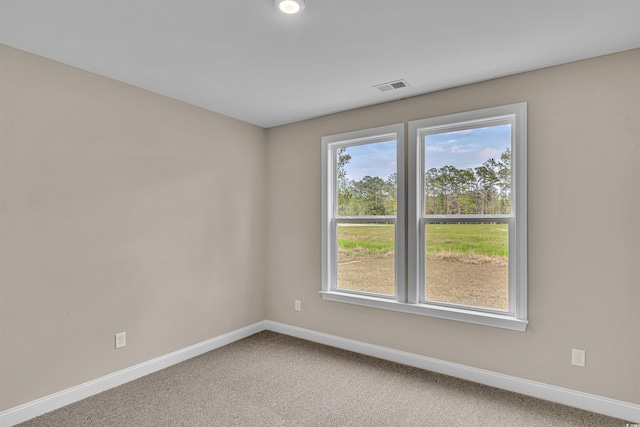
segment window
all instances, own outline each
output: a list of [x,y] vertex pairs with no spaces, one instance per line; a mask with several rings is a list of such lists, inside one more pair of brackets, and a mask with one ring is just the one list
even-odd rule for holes
[[325,290],[349,295],[372,296],[379,298],[395,300],[404,296],[405,271],[404,190],[404,125],[399,124],[323,138],[323,200],[324,276]]
[[404,124],[323,137],[323,298],[331,300],[524,331],[527,325],[526,200],[526,102],[410,122],[405,157]]
[[409,157],[409,253],[408,262],[410,299],[424,305],[426,310],[461,314],[448,317],[485,323],[504,326],[522,329],[526,327],[526,105],[522,103],[410,122]]

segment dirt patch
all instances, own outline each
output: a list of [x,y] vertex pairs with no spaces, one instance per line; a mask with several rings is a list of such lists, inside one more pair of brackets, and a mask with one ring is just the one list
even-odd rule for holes
[[388,295],[395,295],[395,284],[395,270],[393,257],[382,257],[380,258],[367,258],[357,259],[349,258],[341,261],[338,265],[338,283],[340,288],[344,289],[383,294]]
[[[504,310],[508,309],[508,265],[504,259],[498,258],[483,257],[478,259],[435,256],[427,259],[427,299],[432,301],[453,303]],[[395,295],[394,282],[394,261],[393,257],[355,259],[351,258],[342,258],[338,266],[338,282],[340,288],[389,295]]]
[[440,302],[446,302],[505,310],[508,309],[508,266],[506,262],[480,263],[473,264],[464,262],[435,259],[427,259],[426,277],[427,285],[427,299]]

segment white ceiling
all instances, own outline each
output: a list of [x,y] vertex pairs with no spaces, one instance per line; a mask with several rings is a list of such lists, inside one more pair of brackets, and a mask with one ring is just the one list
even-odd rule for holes
[[[264,127],[268,127],[526,71],[640,47],[640,0],[307,0],[307,7],[300,15],[288,16],[277,12],[272,0],[0,0],[0,43],[30,52]],[[399,79],[406,79],[411,87],[380,93],[374,85]]]

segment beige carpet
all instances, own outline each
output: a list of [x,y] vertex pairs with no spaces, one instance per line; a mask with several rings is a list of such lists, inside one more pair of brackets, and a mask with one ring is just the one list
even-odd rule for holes
[[560,405],[418,369],[357,354],[270,332],[262,332],[255,335],[31,420],[20,426],[317,426],[571,426],[624,427],[624,421]]

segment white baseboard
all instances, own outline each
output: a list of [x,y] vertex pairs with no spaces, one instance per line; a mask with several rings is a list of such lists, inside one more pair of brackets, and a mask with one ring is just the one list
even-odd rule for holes
[[383,347],[267,320],[265,320],[134,366],[7,410],[0,413],[0,427],[9,427],[109,389],[181,362],[262,331],[267,330],[411,366],[416,367],[554,402],[618,418],[640,424],[640,405],[634,404],[506,375]]
[[0,427],[9,427],[99,393],[202,354],[262,331],[266,329],[266,320],[242,328],[182,349],[96,379],[10,409],[0,413]]
[[640,423],[640,405],[630,403],[519,378],[436,359],[335,336],[271,321],[267,321],[266,329],[275,332],[383,359],[435,372],[518,393],[574,407],[636,423]]

